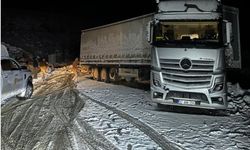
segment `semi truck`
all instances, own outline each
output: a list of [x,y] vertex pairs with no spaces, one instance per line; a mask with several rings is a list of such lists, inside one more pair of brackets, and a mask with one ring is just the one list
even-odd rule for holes
[[92,75],[94,79],[105,81],[115,80],[122,78],[130,81],[134,79],[139,81],[150,80],[151,95],[151,99],[160,106],[165,105],[171,105],[209,109],[227,109],[226,68],[241,68],[240,40],[239,23],[239,12],[237,8],[224,6],[220,0],[157,0],[158,8],[157,12],[106,25],[81,31],[81,58],[80,64],[86,68]]

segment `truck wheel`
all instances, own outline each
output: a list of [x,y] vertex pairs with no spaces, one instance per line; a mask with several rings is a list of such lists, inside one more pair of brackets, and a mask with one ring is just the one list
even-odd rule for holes
[[109,70],[111,69],[107,68],[102,68],[101,73],[101,81],[103,81],[107,83],[111,82],[110,81],[109,74]]
[[91,75],[92,75],[92,70],[94,70],[90,67],[86,67],[87,69],[87,73]]
[[97,80],[98,78],[98,68],[93,68],[92,71],[92,76],[94,80]]
[[101,81],[105,81],[104,82],[107,80],[107,72],[106,68],[102,68],[101,73]]
[[93,75],[92,75],[94,80],[100,81],[101,79],[101,72],[100,68],[93,68],[93,72],[92,70]]
[[111,68],[109,72],[109,76],[110,80],[115,81],[119,80],[118,79],[118,72],[117,68]]
[[27,99],[31,97],[33,93],[33,86],[32,82],[28,82],[26,88],[25,92],[20,94],[22,96],[17,96],[18,99],[23,100]]

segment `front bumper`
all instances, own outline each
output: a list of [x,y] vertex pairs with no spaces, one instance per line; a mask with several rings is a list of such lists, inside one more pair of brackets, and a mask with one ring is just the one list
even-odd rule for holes
[[[227,84],[223,83],[224,84],[223,89],[217,92],[211,92],[211,90],[215,85],[215,78],[220,77],[224,77],[224,74],[214,76],[213,79],[212,85],[209,87],[195,88],[197,87],[178,87],[178,86],[165,83],[162,79],[160,72],[156,72],[152,71],[151,74],[151,98],[153,102],[161,104],[166,105],[180,106],[197,108],[210,109],[226,109],[227,107],[226,85]],[[154,78],[153,74],[159,74],[159,79],[158,77],[159,82],[156,84],[152,78]]]

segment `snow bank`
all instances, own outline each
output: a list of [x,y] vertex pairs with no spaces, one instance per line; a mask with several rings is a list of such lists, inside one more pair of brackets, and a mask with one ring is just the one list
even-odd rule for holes
[[[242,89],[239,84],[239,83],[236,84],[228,83],[228,100],[229,104],[228,105],[228,109],[231,114],[239,114],[246,118],[250,119],[250,89],[246,90]],[[250,125],[250,121],[249,119],[249,123]]]

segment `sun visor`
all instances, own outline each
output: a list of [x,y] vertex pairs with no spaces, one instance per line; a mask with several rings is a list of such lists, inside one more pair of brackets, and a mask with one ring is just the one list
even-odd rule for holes
[[200,12],[216,12],[218,8],[219,4],[220,3],[216,0],[167,0],[169,1],[164,1],[160,2],[158,6],[159,8],[159,12],[193,12],[191,13]]

